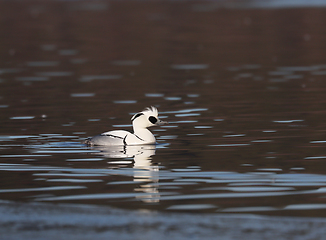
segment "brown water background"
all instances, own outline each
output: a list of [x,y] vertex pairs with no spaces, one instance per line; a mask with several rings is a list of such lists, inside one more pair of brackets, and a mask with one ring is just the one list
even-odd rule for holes
[[[89,203],[136,209],[177,210],[216,212],[237,212],[325,217],[326,155],[326,93],[326,9],[322,7],[282,8],[261,8],[236,4],[231,8],[218,2],[158,1],[0,1],[0,198],[9,200]],[[165,127],[153,129],[159,144],[154,155],[143,159],[146,163],[138,167],[131,155],[118,157],[108,150],[87,148],[80,143],[87,137],[113,129],[130,129],[130,116],[150,105],[157,106],[162,117],[171,123]],[[147,152],[143,148],[135,152]]]

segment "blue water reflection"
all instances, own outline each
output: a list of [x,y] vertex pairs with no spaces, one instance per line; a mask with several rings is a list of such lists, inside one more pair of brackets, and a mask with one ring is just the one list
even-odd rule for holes
[[244,1],[240,0],[232,1],[224,0],[215,2],[203,4],[196,4],[193,6],[193,10],[203,12],[211,11],[222,8],[239,9],[275,9],[294,8],[317,7],[326,7],[326,3],[322,0],[246,0]]
[[[28,198],[35,201],[56,202],[66,201],[73,202],[87,201],[91,200],[101,204],[109,199],[111,204],[124,200],[146,204],[162,204],[166,210],[175,210],[184,211],[191,210],[200,211],[205,209],[220,212],[274,212],[324,209],[324,205],[317,202],[291,204],[284,202],[284,206],[275,206],[272,202],[263,206],[255,205],[246,207],[230,206],[224,206],[220,199],[232,199],[236,201],[243,199],[252,199],[252,204],[259,203],[259,198],[280,198],[290,196],[314,196],[322,200],[326,187],[326,179],[325,175],[301,173],[285,173],[282,168],[256,168],[254,172],[203,171],[200,166],[189,166],[182,168],[171,168],[153,161],[157,151],[167,152],[170,148],[169,144],[136,146],[100,147],[89,148],[77,142],[58,142],[24,146],[28,151],[24,154],[2,154],[1,159],[14,159],[16,163],[1,163],[0,171],[12,173],[27,172],[32,176],[34,183],[47,183],[48,187],[29,187],[0,189],[0,194],[16,194],[21,193],[28,194]],[[48,139],[63,139],[77,136],[66,136],[59,134],[42,134],[38,136],[2,137],[3,141],[15,141],[23,139],[37,139],[41,141]],[[52,166],[45,163],[46,159],[68,154],[65,161],[70,165]],[[245,143],[229,143],[225,144],[210,145],[211,147],[230,148],[236,148],[250,146]],[[222,136],[224,138],[244,138],[247,134],[230,134]],[[104,185],[109,186],[108,190],[90,191],[94,187]],[[158,136],[158,140],[165,140],[174,139],[179,136],[163,136]],[[23,160],[34,159],[27,164],[17,163],[18,158]],[[253,168],[254,164],[242,164],[243,167]],[[292,171],[301,171],[305,168],[292,168]],[[182,202],[191,200],[194,204],[183,204]],[[119,187],[119,192],[109,190],[109,189]],[[91,168],[84,167],[88,163],[93,163]],[[47,195],[34,195],[41,191]],[[324,158],[320,156],[307,158],[311,159]],[[191,121],[186,124],[197,124]],[[212,203],[202,203],[208,200]]]

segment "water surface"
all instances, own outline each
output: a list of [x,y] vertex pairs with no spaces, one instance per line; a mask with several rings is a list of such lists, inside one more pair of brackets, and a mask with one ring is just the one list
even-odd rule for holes
[[[311,216],[326,217],[325,113],[326,65],[323,52],[326,35],[324,29],[325,8],[223,8],[186,2],[149,3],[137,2],[114,2],[88,5],[80,2],[51,2],[43,3],[31,1],[17,4],[1,2],[1,23],[0,101],[0,168],[1,174],[0,199],[31,202],[80,203],[111,206],[132,209],[220,213],[248,213],[289,216]],[[89,148],[82,144],[85,138],[106,131],[120,129],[132,130],[130,120],[132,115],[150,105],[157,106],[163,120],[170,121],[169,125],[151,129],[157,138],[158,146],[104,148]]]

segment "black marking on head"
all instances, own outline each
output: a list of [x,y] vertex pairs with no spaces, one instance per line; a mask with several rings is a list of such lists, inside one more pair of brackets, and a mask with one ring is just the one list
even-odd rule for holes
[[152,116],[150,116],[148,120],[153,124],[155,124],[157,122],[157,118]]
[[142,113],[136,113],[138,114],[134,115],[135,116],[131,119],[132,121],[141,116],[145,114]]

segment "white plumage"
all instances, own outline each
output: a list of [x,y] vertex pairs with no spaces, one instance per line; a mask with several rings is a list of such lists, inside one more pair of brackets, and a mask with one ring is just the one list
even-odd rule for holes
[[88,139],[84,142],[88,145],[91,146],[99,145],[97,146],[106,146],[129,145],[156,144],[156,140],[154,136],[147,128],[152,126],[156,126],[167,123],[162,121],[158,118],[158,109],[152,106],[147,108],[141,112],[135,114],[131,119],[133,127],[134,132],[133,133],[123,130],[117,130],[105,132],[101,134]]

